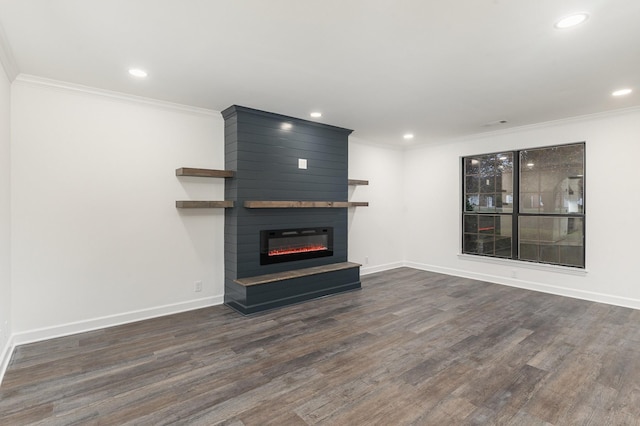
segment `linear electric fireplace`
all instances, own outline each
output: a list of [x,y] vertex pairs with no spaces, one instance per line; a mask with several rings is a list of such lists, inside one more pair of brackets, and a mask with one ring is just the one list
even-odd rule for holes
[[275,230],[264,230],[260,231],[260,264],[262,265],[330,256],[333,255],[333,227],[319,227],[317,228],[283,229]]

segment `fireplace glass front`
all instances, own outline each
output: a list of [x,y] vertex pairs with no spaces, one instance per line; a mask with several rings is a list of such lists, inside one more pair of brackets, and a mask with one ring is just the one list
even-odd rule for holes
[[329,227],[320,227],[318,228],[282,229],[278,230],[264,230],[260,231],[260,264],[264,265],[269,264],[300,260],[329,256],[333,256],[333,228]]

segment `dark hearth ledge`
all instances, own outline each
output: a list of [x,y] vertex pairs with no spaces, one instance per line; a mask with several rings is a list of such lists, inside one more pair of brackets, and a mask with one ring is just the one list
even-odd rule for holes
[[252,286],[303,277],[348,269],[358,268],[362,265],[356,263],[348,262],[340,262],[342,263],[337,263],[287,271],[250,277],[233,280],[234,282],[243,286]]
[[361,288],[359,264],[348,262],[338,262],[330,264],[238,279],[225,282],[225,304],[244,315],[248,315],[263,311],[352,290],[356,290]]

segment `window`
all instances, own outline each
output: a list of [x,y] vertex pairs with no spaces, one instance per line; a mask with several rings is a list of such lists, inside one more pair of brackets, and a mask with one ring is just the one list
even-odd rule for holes
[[584,268],[585,264],[584,238],[585,230],[584,189],[585,143],[574,144],[463,157],[462,253],[505,258],[534,262]]

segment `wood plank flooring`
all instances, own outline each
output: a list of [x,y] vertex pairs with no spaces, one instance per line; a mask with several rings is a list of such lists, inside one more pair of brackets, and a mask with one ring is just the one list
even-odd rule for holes
[[432,425],[640,425],[640,311],[533,292],[498,285],[405,268],[362,277],[363,289],[244,318],[224,305],[17,347],[0,390],[0,425],[40,424],[45,425],[97,424],[120,425]]

